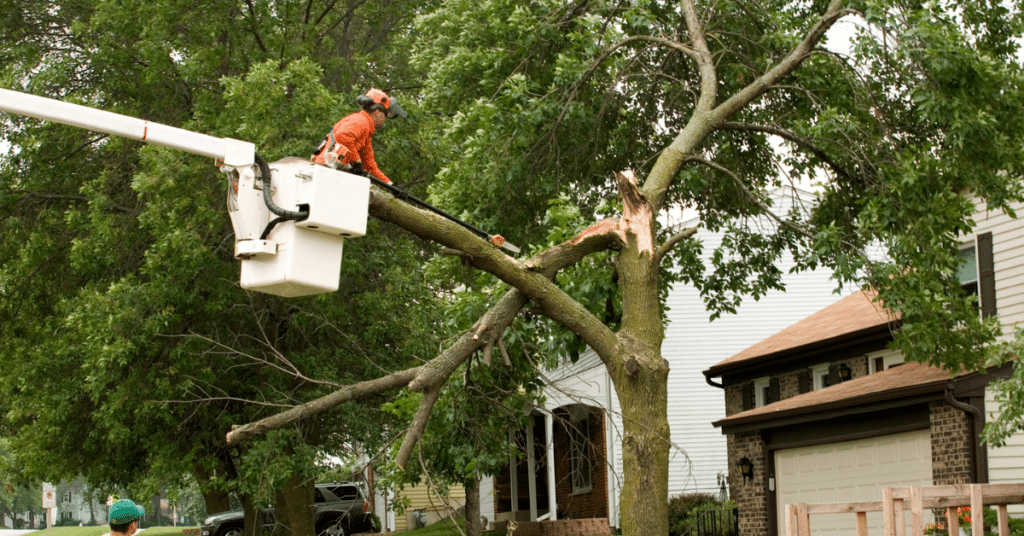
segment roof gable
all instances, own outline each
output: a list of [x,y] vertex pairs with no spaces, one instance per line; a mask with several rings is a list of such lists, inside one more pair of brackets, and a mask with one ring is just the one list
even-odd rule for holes
[[824,344],[856,339],[865,333],[869,332],[894,329],[899,323],[898,316],[893,316],[876,300],[877,294],[873,291],[859,291],[848,296],[717,364],[703,373],[710,378],[752,364],[770,360]]
[[726,428],[747,425],[762,427],[780,419],[802,416],[809,417],[827,415],[841,409],[895,400],[906,400],[914,396],[939,393],[946,389],[948,380],[970,374],[972,372],[963,372],[954,375],[949,371],[914,361],[881,372],[859,377],[827,388],[809,392],[730,416],[713,423],[714,426]]

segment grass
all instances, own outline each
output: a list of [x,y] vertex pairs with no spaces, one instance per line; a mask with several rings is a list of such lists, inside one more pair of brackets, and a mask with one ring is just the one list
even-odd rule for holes
[[[101,536],[110,531],[109,525],[101,526],[63,527],[54,527],[50,529],[45,529],[33,532],[30,536]],[[143,536],[181,536],[184,529],[194,529],[197,527],[187,526],[181,527],[154,527],[145,529]]]
[[[109,531],[109,526],[57,527],[36,531],[27,536],[101,536]],[[456,536],[462,534],[449,522],[438,522],[426,527],[402,532],[403,535],[412,536]],[[181,536],[184,529],[195,528],[186,526],[187,527],[154,527],[146,529],[141,536]],[[495,536],[504,535],[505,531],[484,532],[484,536]],[[460,519],[459,528],[464,529],[464,524]]]

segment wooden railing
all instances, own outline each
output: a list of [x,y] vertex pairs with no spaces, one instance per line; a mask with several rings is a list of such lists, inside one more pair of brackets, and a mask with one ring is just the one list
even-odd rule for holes
[[808,504],[802,503],[785,505],[786,536],[811,536],[810,514],[855,514],[857,536],[868,536],[867,512],[883,512],[884,536],[906,536],[906,509],[910,510],[910,536],[924,536],[924,520],[923,513],[925,509],[944,509],[948,534],[955,536],[959,534],[959,519],[956,507],[970,506],[971,510],[971,536],[984,536],[983,519],[982,513],[984,506],[995,506],[998,516],[999,536],[1009,536],[1007,504],[1024,503],[1024,484],[966,484],[962,485],[919,487],[883,488],[881,501],[865,502]]

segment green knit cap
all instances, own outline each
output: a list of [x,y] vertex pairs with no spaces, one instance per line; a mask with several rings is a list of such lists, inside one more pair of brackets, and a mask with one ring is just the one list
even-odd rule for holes
[[116,502],[110,507],[109,514],[110,523],[115,524],[126,524],[136,520],[145,515],[145,509],[141,506],[128,499],[121,499]]

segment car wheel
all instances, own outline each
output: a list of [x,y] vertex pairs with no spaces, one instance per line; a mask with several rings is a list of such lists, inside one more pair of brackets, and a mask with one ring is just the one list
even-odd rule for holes
[[243,528],[238,526],[228,526],[221,530],[218,536],[242,536],[243,532]]
[[335,520],[323,528],[318,534],[318,536],[345,536],[347,534],[344,522],[341,520]]

